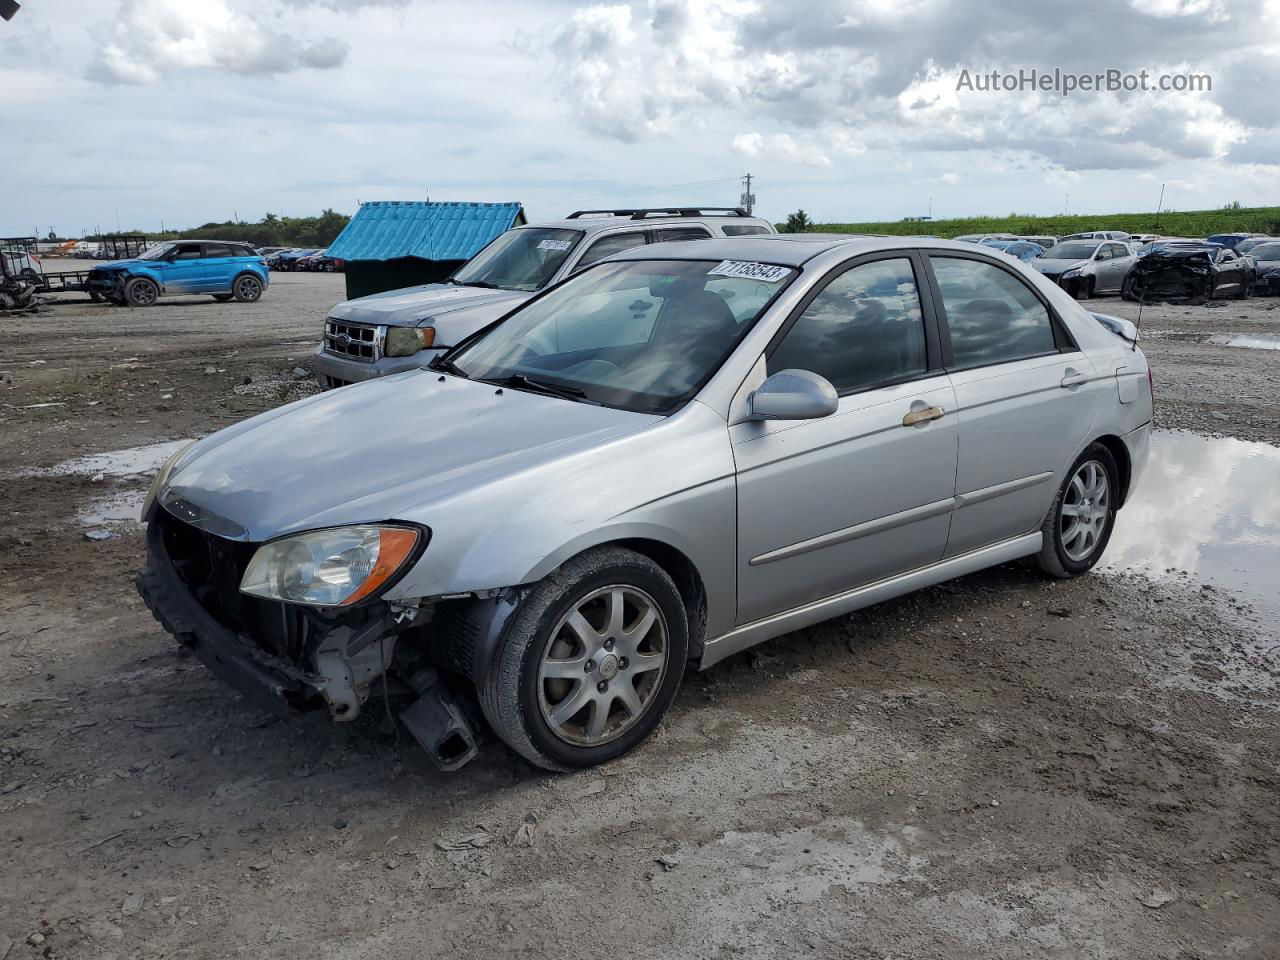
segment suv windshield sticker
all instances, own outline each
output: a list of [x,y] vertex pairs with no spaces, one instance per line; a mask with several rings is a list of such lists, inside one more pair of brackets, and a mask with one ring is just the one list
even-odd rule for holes
[[782,280],[789,272],[789,268],[755,262],[725,260],[709,271],[708,275],[712,276],[716,275],[757,280],[772,283]]
[[560,251],[568,250],[572,242],[568,240],[544,239],[537,244],[537,249]]

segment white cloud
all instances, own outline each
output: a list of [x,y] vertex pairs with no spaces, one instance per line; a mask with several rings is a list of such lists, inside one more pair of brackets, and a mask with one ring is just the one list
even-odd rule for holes
[[763,134],[756,132],[735,135],[731,143],[735,150],[746,157],[779,160],[797,163],[803,165],[823,168],[832,166],[832,160],[812,144],[802,145],[786,133]]
[[952,172],[947,172],[937,178],[938,182],[945,185],[957,185],[961,183],[962,179],[959,174]]
[[172,70],[215,69],[240,74],[260,75],[286,73],[305,68],[330,69],[344,65],[350,52],[346,43],[331,36],[308,42],[269,27],[252,8],[238,8],[225,0],[122,0],[112,20],[94,29],[106,35],[88,69],[88,78],[109,84],[151,84]]
[[[1074,16],[1038,3],[1011,8],[978,0],[868,0],[851,9],[846,0],[814,0],[803,5],[756,4],[747,0],[633,0],[579,8],[550,43],[559,96],[586,131],[630,143],[693,134],[711,124],[781,128],[778,133],[734,143],[737,151],[801,164],[866,148],[905,151],[1027,150],[1051,165],[1071,170],[1144,169],[1173,161],[1224,158],[1257,128],[1280,128],[1280,115],[1265,94],[1274,88],[1274,70],[1253,65],[1272,63],[1280,38],[1280,19],[1265,15],[1279,0],[1146,0],[1109,7],[1103,32],[1084,9]],[[959,74],[1034,68],[1051,71],[1055,65],[1083,74],[1114,69],[1163,73],[1233,71],[1251,82],[1203,93],[1082,93],[957,91]],[[777,138],[792,135],[794,147]],[[1241,96],[1242,85],[1257,95]]]

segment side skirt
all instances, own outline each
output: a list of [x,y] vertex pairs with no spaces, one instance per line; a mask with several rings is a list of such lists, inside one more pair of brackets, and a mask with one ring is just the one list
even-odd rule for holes
[[705,669],[738,652],[775,637],[920,589],[987,568],[1037,553],[1042,546],[1042,534],[1036,532],[995,544],[912,571],[869,584],[746,624],[706,642],[698,669]]

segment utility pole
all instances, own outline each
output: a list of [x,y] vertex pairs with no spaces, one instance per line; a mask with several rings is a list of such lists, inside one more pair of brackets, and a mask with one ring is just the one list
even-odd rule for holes
[[755,201],[755,196],[751,191],[751,186],[753,177],[749,172],[743,176],[744,190],[740,198],[740,204],[746,211],[748,215],[752,214]]

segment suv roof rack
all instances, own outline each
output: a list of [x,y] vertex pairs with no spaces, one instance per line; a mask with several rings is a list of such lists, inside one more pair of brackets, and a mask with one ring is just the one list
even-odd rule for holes
[[598,216],[627,217],[634,220],[642,220],[652,215],[682,217],[712,216],[710,215],[745,217],[750,216],[742,207],[670,207],[668,208],[642,208],[578,210],[568,215],[567,219],[577,219],[589,216]]

